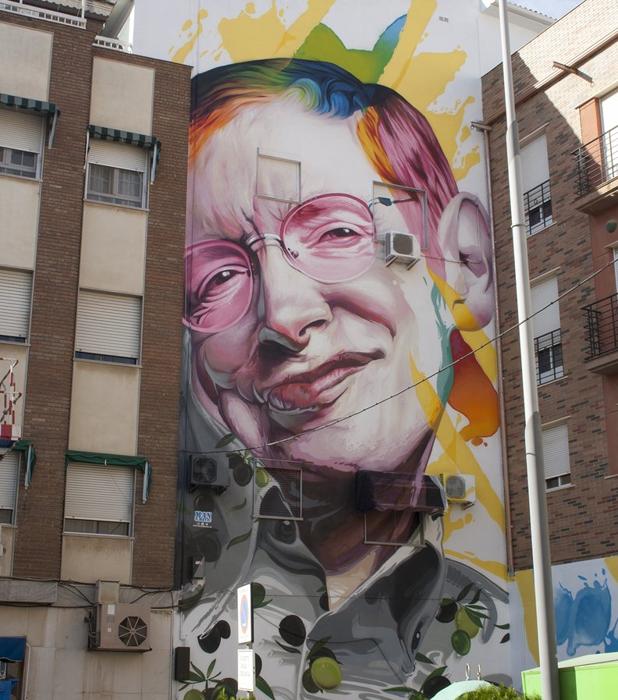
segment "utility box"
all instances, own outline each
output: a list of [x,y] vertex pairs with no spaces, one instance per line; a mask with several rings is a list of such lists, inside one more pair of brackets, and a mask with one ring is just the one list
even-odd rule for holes
[[[615,698],[618,687],[618,653],[605,653],[588,655],[566,660],[559,663],[560,700],[597,700]],[[541,694],[540,668],[534,668],[522,672],[522,682],[524,693],[528,695]]]

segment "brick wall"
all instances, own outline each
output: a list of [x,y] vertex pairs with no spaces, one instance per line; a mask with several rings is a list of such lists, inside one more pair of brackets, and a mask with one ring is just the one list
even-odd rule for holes
[[[553,60],[569,63],[570,56],[583,55],[603,38],[614,4],[605,0],[588,0],[513,56],[518,121],[521,138],[546,125],[554,225],[527,239],[531,279],[555,269],[561,294],[610,260],[610,252],[593,254],[589,216],[575,209],[576,192],[574,151],[580,144],[579,105],[613,85],[618,56],[615,44],[580,64],[580,69],[594,78],[594,84],[569,73],[534,94],[529,90],[550,70]],[[559,562],[615,554],[618,531],[618,479],[608,479],[608,452],[604,382],[615,382],[590,372],[585,365],[585,326],[581,307],[597,299],[593,279],[560,301],[560,310],[565,378],[538,388],[542,423],[567,417],[573,486],[547,493],[553,562]],[[483,77],[484,116],[491,121],[490,145],[496,248],[496,266],[501,328],[509,326],[517,321],[508,191],[501,65]],[[507,450],[515,569],[531,566],[529,522],[523,435],[523,414],[518,336],[514,332],[505,337],[502,348]],[[595,281],[614,287],[611,267]]]
[[32,315],[24,423],[24,435],[34,440],[37,453],[37,464],[32,485],[27,492],[21,487],[17,517],[18,528],[13,572],[15,576],[58,578],[60,574],[61,538],[63,517],[65,468],[64,457],[67,447],[73,361],[74,334],[79,267],[84,179],[83,168],[86,130],[89,114],[92,57],[91,45],[99,25],[83,30],[36,20],[10,18],[18,24],[54,32],[49,98],[61,109],[53,148],[44,151],[40,212],[33,294]]

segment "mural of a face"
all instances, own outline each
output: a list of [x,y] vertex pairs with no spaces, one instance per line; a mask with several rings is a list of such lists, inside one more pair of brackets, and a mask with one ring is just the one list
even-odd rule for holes
[[[451,360],[448,336],[454,316],[435,296],[432,273],[453,278],[454,308],[471,296],[465,323],[483,326],[490,320],[491,294],[488,282],[487,227],[474,198],[459,198],[437,230],[424,230],[421,198],[382,186],[378,195],[388,194],[395,203],[389,206],[376,198],[376,184],[386,180],[359,140],[361,110],[343,118],[310,110],[301,92],[294,91],[242,107],[207,139],[193,158],[189,202],[191,237],[187,255],[188,319],[192,337],[194,390],[210,414],[250,447],[295,436],[268,453],[344,471],[357,468],[386,470],[423,468],[434,440],[430,420],[415,391],[404,391],[412,382],[411,368],[430,377]],[[257,183],[257,153],[288,155],[300,162],[301,204],[259,196],[259,192],[285,193],[291,190],[289,169],[274,170],[267,182]],[[414,233],[425,252],[413,269],[385,265],[382,242],[387,229]],[[347,419],[373,403],[395,394],[395,398]],[[434,253],[443,249],[451,256],[446,263]],[[431,246],[425,246],[424,235],[432,236]],[[333,426],[317,431],[312,429],[333,422]],[[400,184],[416,187],[421,183],[409,181]],[[441,204],[429,201],[435,212]]]

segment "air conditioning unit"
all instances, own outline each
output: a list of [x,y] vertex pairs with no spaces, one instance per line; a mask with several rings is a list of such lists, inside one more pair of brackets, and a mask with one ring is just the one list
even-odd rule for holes
[[475,480],[474,476],[457,474],[442,474],[441,479],[448,502],[455,503],[467,508],[474,504],[476,500],[475,487]]
[[147,605],[107,603],[97,605],[94,614],[91,619],[91,625],[89,637],[89,649],[100,651],[133,652],[145,652],[151,649],[149,641],[150,609]]
[[408,270],[420,259],[420,247],[417,238],[411,234],[397,231],[388,231],[385,235],[385,258],[387,267],[394,262],[405,264]]
[[204,455],[197,454],[191,456],[189,485],[194,488],[199,487],[207,487],[222,492],[229,486],[230,480],[229,469],[227,465],[211,457]]

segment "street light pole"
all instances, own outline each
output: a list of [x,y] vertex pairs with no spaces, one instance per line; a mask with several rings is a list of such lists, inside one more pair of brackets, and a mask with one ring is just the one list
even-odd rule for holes
[[522,190],[518,128],[516,118],[506,0],[499,0],[499,9],[505,100],[506,136],[510,203],[519,327],[521,366],[525,422],[525,443],[534,583],[542,696],[543,700],[559,700],[560,696],[558,675],[551,567],[551,557],[548,530],[540,416],[539,412],[533,342],[531,324],[525,321],[531,314],[531,305],[526,232]]

